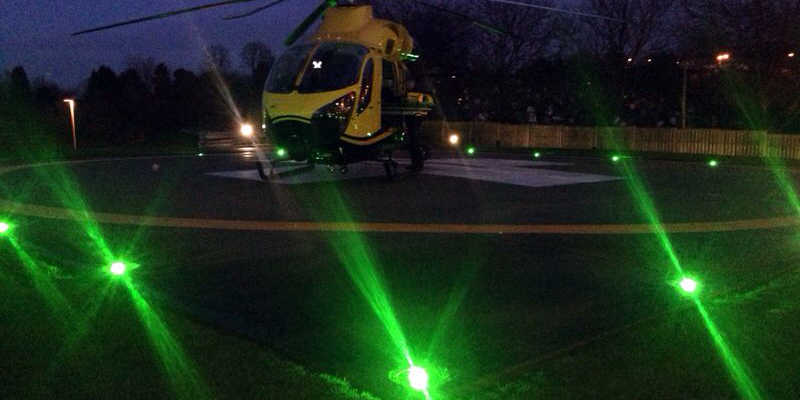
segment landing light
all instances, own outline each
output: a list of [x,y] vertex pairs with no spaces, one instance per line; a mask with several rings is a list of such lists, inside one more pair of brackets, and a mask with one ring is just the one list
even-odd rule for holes
[[411,366],[408,372],[409,385],[414,389],[418,391],[424,391],[428,389],[428,384],[429,378],[427,372],[423,368],[416,366]]
[[123,262],[119,261],[112,263],[109,269],[110,273],[117,276],[120,276],[126,273],[126,266]]
[[457,134],[451,134],[449,137],[449,143],[452,145],[456,145],[459,143],[460,139],[459,135]]
[[243,136],[247,137],[251,137],[254,133],[254,129],[252,125],[246,123],[241,125],[240,132]]

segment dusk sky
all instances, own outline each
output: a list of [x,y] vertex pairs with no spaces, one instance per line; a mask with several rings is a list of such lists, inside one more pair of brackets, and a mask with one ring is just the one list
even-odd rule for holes
[[230,50],[234,67],[239,68],[239,52],[243,44],[250,41],[264,41],[277,55],[283,51],[282,39],[322,0],[292,0],[250,17],[232,21],[223,21],[222,17],[251,10],[267,3],[262,1],[227,6],[73,37],[71,33],[76,31],[167,11],[209,3],[215,0],[119,0],[115,1],[85,0],[53,1],[49,0],[0,0],[0,72],[22,64],[31,80],[40,75],[68,89],[73,88],[89,77],[91,71],[101,65],[109,65],[118,73],[125,67],[124,60],[130,56],[151,56],[166,63],[172,69],[182,67],[197,71],[204,44],[221,44]]

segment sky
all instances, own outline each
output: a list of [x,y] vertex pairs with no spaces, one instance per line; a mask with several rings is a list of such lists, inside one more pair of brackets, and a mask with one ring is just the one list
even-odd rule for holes
[[234,66],[239,67],[239,51],[246,42],[263,41],[278,55],[283,51],[282,41],[322,0],[291,0],[260,13],[246,18],[230,21],[221,20],[224,16],[245,12],[266,4],[266,0],[228,6],[77,36],[69,36],[72,32],[167,11],[209,3],[214,0],[0,0],[0,73],[22,64],[30,78],[43,77],[67,89],[75,88],[101,65],[108,65],[118,73],[125,69],[125,59],[131,56],[153,57],[157,62],[164,62],[173,70],[177,68],[198,70],[204,45],[223,45],[229,49]]

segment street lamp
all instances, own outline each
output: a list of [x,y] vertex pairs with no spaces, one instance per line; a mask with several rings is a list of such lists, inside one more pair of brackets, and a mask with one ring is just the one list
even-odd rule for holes
[[64,102],[69,104],[70,116],[72,131],[73,146],[73,150],[77,150],[76,132],[75,117],[75,105],[76,103],[74,99],[63,99]]

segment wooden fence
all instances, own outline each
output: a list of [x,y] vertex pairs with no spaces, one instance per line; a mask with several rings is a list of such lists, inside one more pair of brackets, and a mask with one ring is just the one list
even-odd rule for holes
[[463,142],[485,147],[512,147],[615,150],[696,154],[755,157],[772,156],[795,159],[800,159],[800,135],[770,134],[764,131],[739,131],[712,129],[641,128],[631,127],[611,127],[607,128],[549,125],[520,125],[485,122],[452,122],[428,121],[423,126],[423,134],[429,138],[436,138],[441,145],[446,145],[450,135],[454,133],[459,134]]

